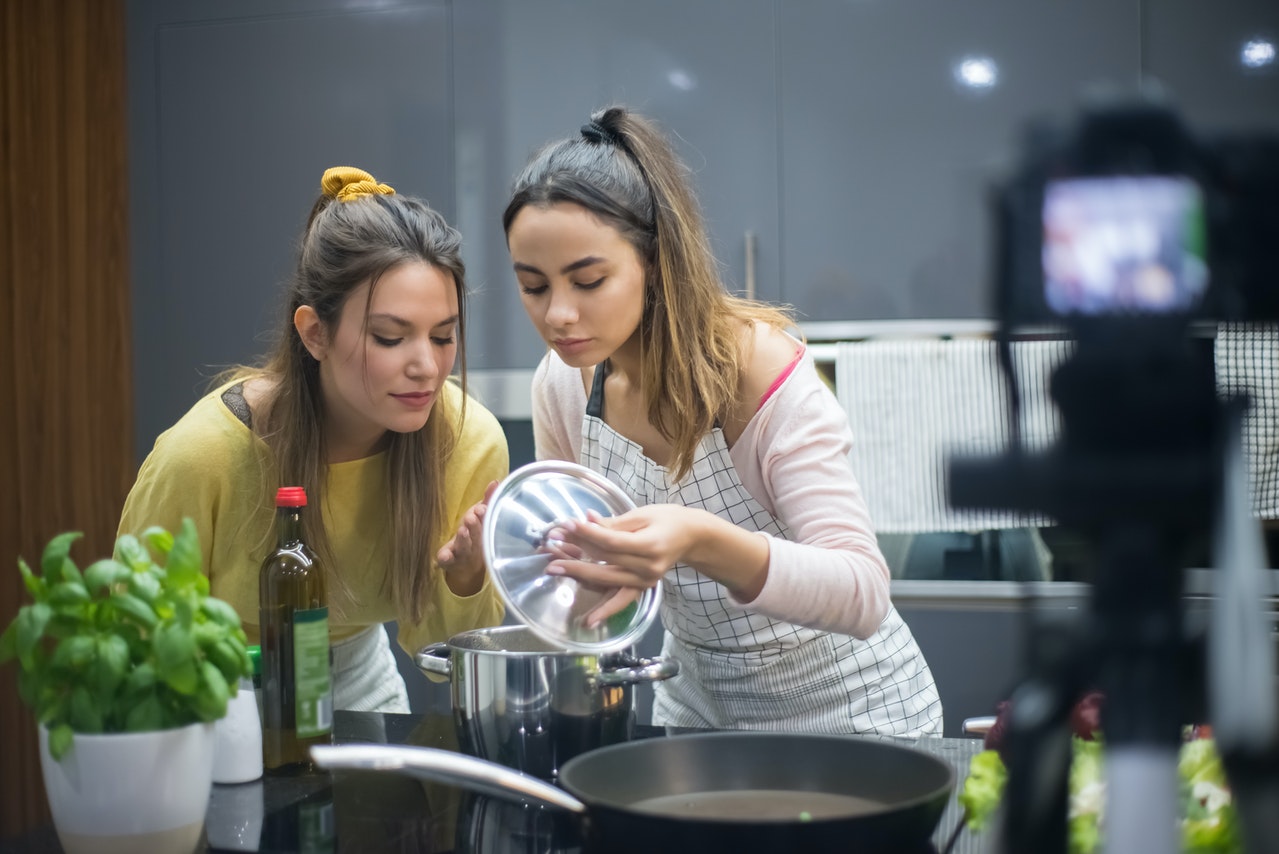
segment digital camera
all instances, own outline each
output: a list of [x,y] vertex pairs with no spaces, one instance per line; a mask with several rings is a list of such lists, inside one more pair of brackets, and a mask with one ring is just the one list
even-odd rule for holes
[[1265,132],[1209,136],[1190,133],[1171,106],[1150,99],[1090,105],[1071,126],[1033,125],[1022,148],[1023,161],[1011,178],[995,188],[996,314],[1005,325],[1092,325],[1112,319],[1160,316],[1185,320],[1257,321],[1279,319],[1279,135]]

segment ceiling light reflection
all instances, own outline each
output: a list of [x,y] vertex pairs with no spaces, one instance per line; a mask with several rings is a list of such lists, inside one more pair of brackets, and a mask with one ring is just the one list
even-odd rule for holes
[[1252,39],[1245,43],[1241,50],[1240,57],[1241,63],[1247,68],[1256,69],[1274,64],[1276,57],[1276,49],[1274,43],[1265,39]]
[[995,86],[998,81],[998,68],[995,62],[987,57],[969,57],[962,60],[955,66],[954,75],[957,82],[964,86],[974,90],[986,90]]
[[692,75],[685,71],[677,69],[669,72],[667,78],[672,87],[682,91],[690,91],[696,87],[696,82]]

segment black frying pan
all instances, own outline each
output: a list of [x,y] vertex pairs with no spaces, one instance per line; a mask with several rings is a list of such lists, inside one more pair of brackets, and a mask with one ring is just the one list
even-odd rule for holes
[[497,764],[433,748],[381,745],[316,746],[311,753],[319,767],[393,771],[453,783],[486,794],[560,807],[582,815],[585,850],[597,852],[731,852],[774,851],[905,852],[926,851],[956,781],[952,767],[936,757],[891,743],[855,737],[762,733],[707,733],[638,741],[598,748],[565,763],[558,778],[562,789]]

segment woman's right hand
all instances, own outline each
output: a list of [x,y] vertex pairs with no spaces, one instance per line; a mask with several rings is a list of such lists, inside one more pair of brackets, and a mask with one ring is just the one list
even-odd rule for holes
[[669,570],[681,563],[724,585],[740,602],[750,602],[758,596],[767,577],[769,558],[768,540],[699,508],[654,503],[606,518],[591,510],[586,521],[567,521],[563,527],[563,541],[581,549],[588,560],[556,560],[547,566],[547,574],[568,576],[600,588],[625,587],[644,589],[654,587]]
[[437,552],[437,562],[445,573],[445,581],[456,595],[472,595],[482,587],[485,564],[482,548],[483,521],[488,504],[498,485],[496,480],[487,486],[483,500],[470,508],[464,516],[454,537]]
[[640,598],[646,586],[620,586],[604,587],[583,578],[577,573],[572,571],[560,572],[569,566],[580,567],[587,572],[598,572],[602,569],[611,572],[622,572],[621,567],[609,566],[603,562],[591,559],[579,546],[565,540],[566,530],[558,526],[548,534],[544,548],[554,559],[556,569],[552,570],[548,567],[548,574],[575,576],[580,586],[607,596],[580,619],[586,628],[592,629]]
[[576,554],[565,554],[548,566],[547,573],[567,575],[598,587],[632,587],[642,589],[655,586],[665,573],[683,558],[689,533],[688,515],[698,512],[677,505],[649,505],[612,517],[604,517],[594,511],[588,511],[586,521],[568,521],[561,526],[564,545],[577,548]]

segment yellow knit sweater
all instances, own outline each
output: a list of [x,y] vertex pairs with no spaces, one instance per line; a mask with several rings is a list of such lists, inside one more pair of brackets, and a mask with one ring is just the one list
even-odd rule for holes
[[[250,643],[258,643],[258,576],[261,562],[275,544],[275,509],[261,504],[259,456],[262,441],[227,408],[221,397],[224,386],[203,397],[173,426],[158,437],[126,501],[118,532],[137,534],[155,524],[176,532],[183,517],[191,517],[199,531],[205,570],[210,576],[212,594],[232,605],[240,616]],[[387,462],[385,453],[330,466],[323,502],[323,520],[342,576],[353,596],[338,602],[336,591],[330,591],[332,641],[345,640],[371,625],[397,619],[397,610],[382,585],[389,554],[389,523],[386,518]],[[456,530],[465,511],[482,498],[487,484],[508,474],[509,456],[505,435],[495,417],[475,401],[468,401],[456,451],[448,463],[445,487],[448,537]],[[475,595],[463,597],[453,594],[437,570],[430,594],[435,605],[419,625],[399,625],[398,641],[410,654],[428,643],[445,640],[459,631],[501,624],[504,606],[489,578]],[[449,399],[444,411],[457,413],[463,392],[450,382],[440,392]]]

